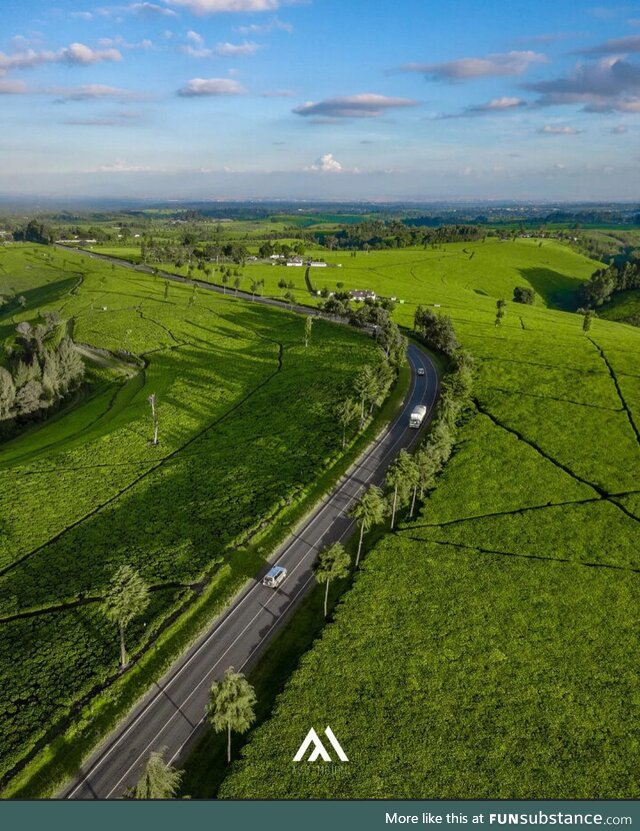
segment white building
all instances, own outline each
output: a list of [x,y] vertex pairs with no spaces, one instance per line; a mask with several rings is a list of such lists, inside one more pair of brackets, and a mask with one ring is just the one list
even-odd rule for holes
[[377,297],[376,293],[371,290],[354,290],[349,292],[351,299],[357,302],[362,302],[367,299],[375,301]]

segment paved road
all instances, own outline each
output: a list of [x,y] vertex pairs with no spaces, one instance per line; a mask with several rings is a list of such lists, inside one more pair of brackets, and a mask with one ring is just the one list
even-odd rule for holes
[[348,325],[348,321],[343,318],[325,313],[316,308],[297,304],[289,305],[285,301],[270,297],[265,297],[258,294],[254,295],[246,291],[231,289],[205,281],[190,278],[157,269],[151,266],[142,264],[138,265],[126,260],[87,250],[54,243],[54,247],[67,253],[104,261],[123,267],[143,273],[158,276],[164,279],[190,285],[194,284],[203,289],[225,295],[230,298],[235,297],[268,306],[287,309],[308,315],[311,311],[315,315],[335,322]]
[[[439,387],[438,373],[429,356],[412,343],[408,351],[412,372],[412,386],[400,413],[344,476],[333,491],[306,519],[278,551],[273,561],[287,568],[289,576],[277,592],[263,586],[260,581],[268,566],[240,592],[230,607],[154,687],[123,724],[92,757],[63,795],[72,799],[119,798],[128,787],[135,784],[150,752],[165,747],[169,749],[164,758],[176,764],[202,727],[211,681],[220,678],[229,665],[246,672],[255,664],[268,642],[314,584],[312,565],[320,549],[332,542],[346,540],[355,530],[354,523],[346,514],[364,487],[372,483],[381,483],[388,466],[402,448],[412,449],[431,418]],[[409,429],[409,413],[417,403],[427,404],[429,416],[421,430]],[[425,375],[417,375],[418,368],[424,368]]]
[[[204,711],[212,680],[220,678],[229,665],[246,672],[256,663],[267,644],[314,584],[312,566],[319,550],[329,543],[348,539],[356,527],[346,514],[364,487],[383,481],[386,469],[402,448],[413,448],[432,416],[439,388],[439,375],[427,353],[411,343],[408,352],[412,373],[412,386],[399,415],[377,438],[325,499],[301,524],[292,537],[281,546],[272,561],[287,568],[288,578],[277,592],[262,586],[260,581],[270,564],[240,592],[228,609],[152,689],[124,722],[94,754],[63,793],[65,799],[120,798],[126,789],[136,783],[150,751],[167,747],[165,758],[175,764],[182,758],[204,725]],[[195,282],[205,290],[223,293],[222,287],[164,272],[155,272],[149,266],[132,266],[137,270],[147,273],[157,273],[164,278],[185,283]],[[409,414],[417,403],[427,404],[428,416],[420,432],[408,428]],[[95,253],[57,246],[72,253],[112,262],[131,268],[131,263]],[[239,297],[282,309],[282,301],[239,292]],[[308,314],[308,307],[294,306],[295,311]],[[419,367],[424,369],[425,375],[417,375]]]

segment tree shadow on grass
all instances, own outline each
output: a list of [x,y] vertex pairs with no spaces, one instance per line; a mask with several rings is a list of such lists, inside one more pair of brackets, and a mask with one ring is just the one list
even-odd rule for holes
[[580,287],[584,281],[580,278],[574,277],[546,268],[523,268],[518,270],[522,276],[544,300],[547,306],[565,311],[572,311],[576,309],[579,303],[579,293]]

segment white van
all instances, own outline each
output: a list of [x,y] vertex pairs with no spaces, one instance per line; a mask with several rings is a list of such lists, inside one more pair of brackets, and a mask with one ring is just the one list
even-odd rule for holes
[[285,568],[278,566],[273,566],[265,576],[262,581],[262,585],[275,589],[277,589],[287,577],[287,571]]

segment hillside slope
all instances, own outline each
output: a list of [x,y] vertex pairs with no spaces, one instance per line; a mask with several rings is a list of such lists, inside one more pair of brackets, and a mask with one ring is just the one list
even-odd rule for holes
[[[628,731],[640,715],[636,651],[640,595],[638,537],[640,518],[640,331],[600,319],[584,335],[581,317],[543,308],[508,305],[503,326],[495,326],[495,300],[473,298],[468,287],[447,285],[442,284],[460,339],[480,363],[474,407],[461,431],[456,452],[415,522],[406,522],[374,547],[332,622],[292,676],[269,721],[257,729],[221,790],[221,797],[328,798],[638,798],[640,745]],[[320,732],[329,724],[351,760],[326,773],[320,765],[292,763],[293,756],[311,725]],[[441,302],[440,290],[432,287],[428,300]]]

